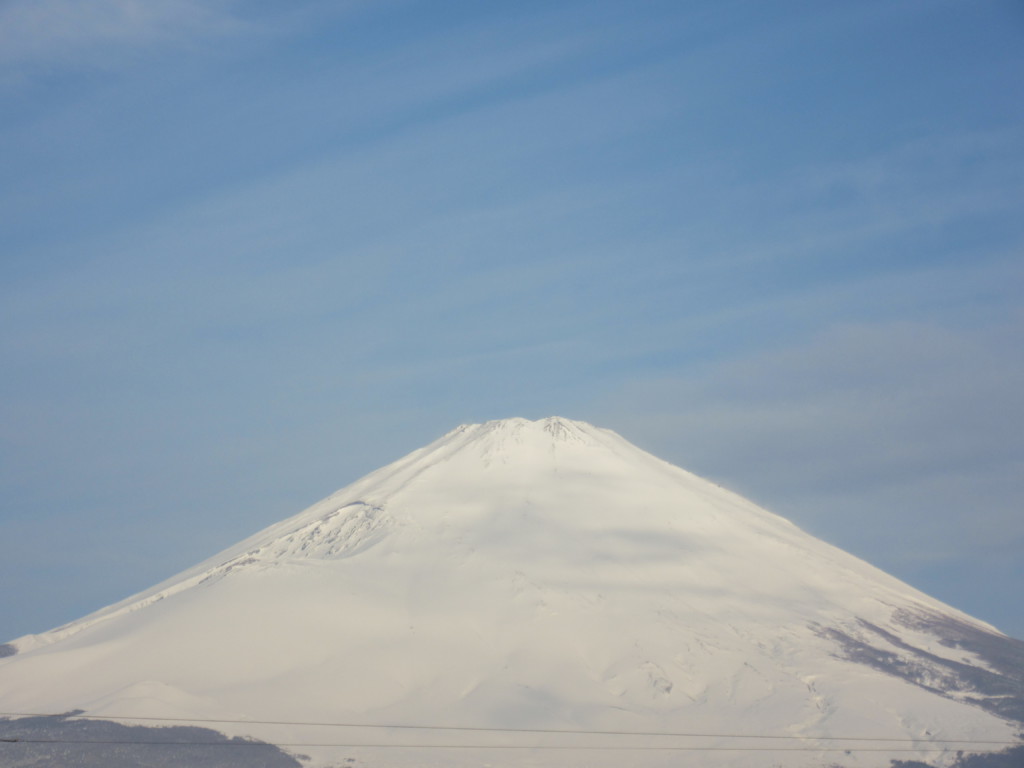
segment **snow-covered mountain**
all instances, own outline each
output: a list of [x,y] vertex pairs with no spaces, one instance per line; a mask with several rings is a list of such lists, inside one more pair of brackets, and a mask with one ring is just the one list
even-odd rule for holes
[[[1014,742],[1024,720],[1024,644],[904,584],[742,498],[642,451],[611,431],[560,418],[512,419],[464,426],[154,588],[47,633],[17,638],[0,649],[0,713],[58,713],[76,709],[97,717],[182,718],[233,736],[257,737],[310,757],[313,765],[519,765],[888,766],[894,758],[951,766],[957,753],[999,750]],[[371,744],[375,747],[315,748],[310,744]],[[171,725],[171,720],[135,720],[136,725]]]

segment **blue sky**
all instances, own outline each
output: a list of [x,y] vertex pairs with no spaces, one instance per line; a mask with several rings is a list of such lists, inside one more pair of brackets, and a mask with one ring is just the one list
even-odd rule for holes
[[113,0],[8,0],[0,10],[0,309],[0,640],[48,629],[157,582],[465,422],[559,414],[612,428],[642,447],[734,489],[945,601],[1024,638],[1024,215],[1024,10],[1016,0],[953,0],[576,2]]

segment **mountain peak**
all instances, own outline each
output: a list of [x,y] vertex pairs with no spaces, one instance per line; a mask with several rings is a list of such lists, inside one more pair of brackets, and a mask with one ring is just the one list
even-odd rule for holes
[[518,417],[462,425],[409,457],[415,457],[415,470],[407,461],[400,462],[401,472],[431,470],[440,470],[442,465],[461,464],[463,471],[470,471],[470,467],[462,462],[475,462],[477,466],[509,465],[523,467],[530,464],[536,470],[544,470],[569,461],[581,467],[589,462],[599,461],[600,449],[606,450],[617,444],[627,446],[627,442],[610,430],[602,429],[585,422],[554,416],[534,420]]
[[[535,421],[519,417],[464,425],[160,585],[47,634],[16,639],[0,655],[0,710],[28,712],[86,710],[88,714],[302,722],[438,723],[483,729],[676,730],[721,734],[741,721],[744,730],[822,747],[817,764],[795,756],[783,766],[826,765],[838,738],[865,734],[923,750],[948,749],[944,765],[953,762],[956,746],[931,734],[978,740],[1009,740],[1024,717],[1024,647],[734,494],[647,453],[611,431],[555,415]],[[706,765],[755,768],[764,760],[742,744],[737,757],[723,748]],[[890,764],[890,755],[871,753],[876,760],[848,763],[873,768]],[[308,733],[273,732],[285,744],[311,738]],[[238,723],[237,735],[259,736],[259,724]],[[339,764],[330,754],[313,767]],[[555,766],[561,754],[537,765]],[[632,765],[663,765],[653,758]]]
[[601,430],[586,422],[573,420],[558,416],[550,416],[536,420],[531,420],[521,417],[513,417],[488,421],[483,423],[462,425],[449,434],[468,433],[478,437],[489,435],[498,435],[509,438],[522,440],[537,437],[555,442],[585,442],[592,441],[595,434]]

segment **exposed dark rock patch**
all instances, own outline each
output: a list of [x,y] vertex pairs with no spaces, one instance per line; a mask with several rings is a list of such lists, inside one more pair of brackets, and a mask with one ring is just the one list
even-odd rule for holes
[[935,693],[980,707],[1001,718],[1024,722],[1024,642],[983,629],[949,616],[924,611],[914,612],[899,610],[893,616],[896,625],[933,635],[941,645],[974,654],[982,663],[966,656],[960,661],[943,657],[917,647],[891,631],[864,620],[859,620],[859,636],[834,628],[817,627],[818,634],[834,641],[841,650],[843,657],[905,680]]
[[1024,685],[1024,641],[982,630],[975,626],[952,617],[934,613],[897,610],[894,614],[894,620],[909,628],[926,631],[936,636],[939,642],[946,647],[961,649],[975,654],[1000,673]]
[[17,652],[17,648],[10,644],[0,644],[0,658],[11,656],[15,655]]
[[[1024,746],[1020,746],[994,753],[982,754],[977,753],[971,754],[960,754],[950,768],[1021,768],[1024,764]],[[930,764],[914,760],[910,761],[898,760],[893,760],[890,768],[935,768]]]

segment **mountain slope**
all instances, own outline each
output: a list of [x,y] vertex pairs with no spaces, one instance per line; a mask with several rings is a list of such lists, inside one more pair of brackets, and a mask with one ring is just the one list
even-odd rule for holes
[[[778,765],[884,765],[907,752],[868,752],[850,736],[904,741],[868,742],[872,748],[914,749],[910,756],[948,763],[963,745],[936,739],[1011,741],[1024,713],[1023,644],[929,597],[728,491],[645,453],[609,430],[554,417],[535,422],[518,418],[463,427],[160,585],[49,633],[16,639],[0,662],[0,712],[57,712],[80,708],[93,715],[590,730],[682,732],[731,736],[652,745],[715,746],[724,751],[701,752],[706,765],[764,765],[763,756],[733,747],[851,750],[772,753]],[[222,730],[283,743],[338,742],[339,730],[231,724]],[[422,751],[366,749],[352,753],[372,764],[427,764]],[[537,752],[537,764],[599,764],[613,755]],[[678,754],[650,751],[629,754],[629,764],[677,764]],[[347,730],[344,742],[394,740],[396,732]],[[445,734],[467,745],[498,734],[423,732],[421,739]],[[734,734],[800,737],[791,741],[736,739]],[[303,749],[322,763],[337,759],[332,751]],[[427,751],[441,765],[455,757]],[[505,734],[518,745],[540,743]]]

